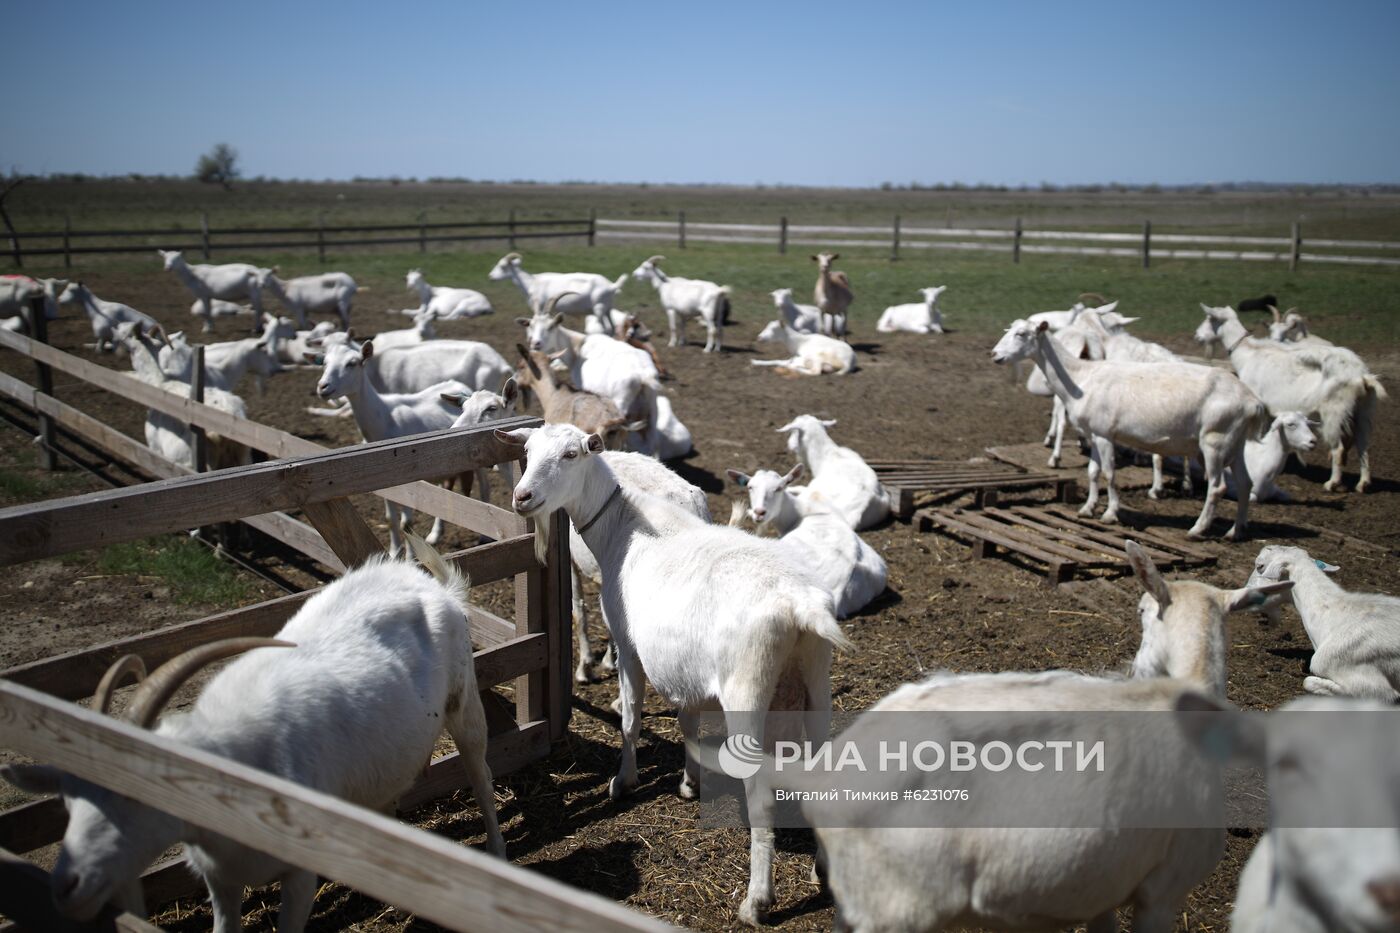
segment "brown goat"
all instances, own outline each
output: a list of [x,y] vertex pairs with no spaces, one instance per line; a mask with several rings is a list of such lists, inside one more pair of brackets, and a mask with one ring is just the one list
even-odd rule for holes
[[821,331],[827,335],[843,337],[847,334],[847,311],[854,298],[853,290],[845,273],[831,270],[831,265],[840,255],[824,252],[810,258],[819,264],[819,273],[814,292],[815,303],[822,312]]
[[567,382],[559,380],[550,365],[551,357],[537,351],[529,351],[521,344],[516,344],[517,349],[523,361],[523,368],[516,373],[520,387],[532,390],[538,396],[546,423],[570,423],[586,432],[600,434],[609,450],[625,449],[627,433],[644,429],[645,422],[629,424],[612,401],[594,393],[576,389]]

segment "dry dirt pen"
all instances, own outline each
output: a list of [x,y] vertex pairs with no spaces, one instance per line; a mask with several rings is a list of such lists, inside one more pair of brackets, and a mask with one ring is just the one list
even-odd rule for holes
[[[857,334],[862,369],[846,378],[789,379],[749,366],[763,319],[745,309],[718,356],[702,354],[697,346],[661,352],[676,381],[666,384],[679,415],[696,435],[697,455],[675,467],[707,492],[715,515],[729,514],[724,468],[786,467],[791,461],[776,428],[803,411],[839,419],[832,436],[872,458],[961,460],[984,456],[984,448],[1036,440],[1043,434],[1049,403],[1028,396],[986,359],[995,335],[968,331],[933,337]],[[497,781],[501,820],[513,863],[671,921],[701,929],[733,929],[747,871],[747,841],[743,832],[696,830],[696,806],[675,795],[683,754],[671,711],[649,694],[639,757],[642,785],[617,805],[607,799],[607,780],[616,769],[615,681],[576,688],[568,731],[544,758]],[[1121,669],[1137,650],[1136,583],[1109,572],[1048,590],[1035,570],[1001,559],[975,561],[966,542],[894,522],[865,535],[890,564],[890,592],[844,626],[858,649],[833,665],[835,703],[856,711],[927,670]],[[1381,405],[1372,459],[1378,482],[1367,496],[1323,492],[1321,459],[1280,479],[1296,502],[1256,506],[1249,545],[1204,544],[1219,560],[1213,568],[1187,572],[1218,585],[1238,586],[1262,543],[1293,541],[1340,565],[1348,588],[1394,591],[1400,420],[1395,402]],[[42,561],[0,577],[0,620],[7,633],[0,662],[9,667],[146,629],[171,609],[141,596],[151,585],[118,577],[73,585],[90,568]],[[1229,699],[1240,706],[1269,709],[1298,694],[1309,651],[1295,616],[1271,629],[1250,615],[1232,618]],[[274,379],[265,398],[244,391],[252,419],[333,448],[357,440],[352,422],[312,417],[314,373],[299,370]],[[827,929],[831,902],[806,880],[812,841],[799,832],[779,834],[774,924],[785,930]],[[431,930],[432,924],[340,886],[328,886],[317,898],[311,929]],[[138,275],[111,269],[85,277],[94,290],[149,311],[171,328],[188,326],[188,295],[154,271]],[[1191,895],[1178,929],[1224,930],[1238,872],[1254,843],[1252,834],[1233,835],[1219,869]],[[1199,501],[1172,496],[1154,504],[1139,489],[1124,492],[1124,518],[1181,537],[1199,510]],[[455,796],[423,806],[407,817],[449,841],[480,845],[473,808]],[[57,396],[140,438],[142,409],[58,378]],[[517,303],[501,303],[497,316],[443,325],[442,336],[483,338],[504,352],[516,339]],[[53,345],[109,367],[126,363],[76,348],[90,338],[85,321],[55,321]],[[361,332],[402,327],[407,319],[373,311],[387,300],[373,292],[360,300],[355,323]],[[209,913],[190,899],[154,919],[171,930],[205,930]],[[1354,346],[1390,386],[1400,385],[1400,358],[1391,347]],[[245,905],[245,919],[256,929],[272,928],[277,892],[255,891]],[[361,516],[382,536],[383,520],[378,502],[355,499]],[[0,352],[0,369],[30,381],[33,366]],[[480,595],[488,610],[504,615],[511,596],[484,588]],[[1004,493],[1001,504],[1048,501],[1050,492]],[[445,541],[451,549],[476,544],[476,534],[453,530]],[[0,425],[6,448],[24,448],[29,438]],[[303,585],[315,582],[289,557],[285,573]],[[92,611],[98,584],[104,592],[101,613]],[[238,336],[221,322],[219,340]],[[1168,345],[1187,350],[1187,334]]]

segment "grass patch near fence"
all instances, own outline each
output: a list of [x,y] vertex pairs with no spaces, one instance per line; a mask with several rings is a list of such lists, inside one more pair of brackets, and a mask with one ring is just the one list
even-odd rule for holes
[[249,583],[240,576],[236,569],[218,558],[210,548],[186,537],[171,535],[112,545],[99,552],[96,559],[96,571],[105,574],[126,574],[158,577],[170,587],[174,601],[184,605],[237,605],[253,593]]

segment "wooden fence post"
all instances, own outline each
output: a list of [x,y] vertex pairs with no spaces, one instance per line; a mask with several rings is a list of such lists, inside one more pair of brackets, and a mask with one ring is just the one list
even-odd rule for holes
[[1296,220],[1292,225],[1291,240],[1292,238],[1290,261],[1289,267],[1290,271],[1296,271],[1300,261],[1301,247],[1301,224]]
[[786,216],[780,217],[780,227],[779,250],[780,255],[786,255],[787,251],[788,231],[788,220]]
[[1020,259],[1023,230],[1022,219],[1017,217],[1015,223],[1012,254],[1013,258],[1013,263],[1019,263]]
[[1145,219],[1143,230],[1142,259],[1142,267],[1146,269],[1150,268],[1150,253],[1151,221]]
[[325,263],[325,215],[323,211],[318,216],[317,242],[319,261],[323,267]]
[[893,222],[893,229],[892,246],[891,261],[897,261],[899,258],[900,234],[901,228],[901,218],[899,214],[895,214]]
[[[58,468],[54,451],[55,433],[53,420],[47,415],[40,413],[37,419],[39,434],[39,464],[41,469],[52,471]],[[29,303],[31,331],[35,341],[47,344],[47,310],[45,296],[35,296]],[[41,393],[53,397],[52,372],[48,364],[36,363],[38,388]]]
[[513,252],[516,248],[516,217],[515,210],[513,207],[509,213],[508,227],[509,245],[509,249]]
[[426,211],[419,214],[420,229],[419,242],[420,254],[425,254],[427,245]]
[[65,268],[71,268],[71,247],[70,243],[71,229],[71,215],[65,211],[63,239],[64,261]]
[[686,220],[684,211],[678,211],[678,240],[679,248],[686,249]]
[[[205,345],[199,344],[194,347],[194,361],[189,396],[192,401],[202,404],[204,400],[204,392],[206,379],[205,358]],[[206,472],[208,468],[208,448],[206,431],[201,427],[192,424],[190,428],[194,442],[194,468],[196,472]]]
[[208,262],[211,257],[210,233],[207,212],[201,212],[201,233],[203,257]]
[[594,247],[596,240],[596,208],[590,208],[588,223],[588,247]]

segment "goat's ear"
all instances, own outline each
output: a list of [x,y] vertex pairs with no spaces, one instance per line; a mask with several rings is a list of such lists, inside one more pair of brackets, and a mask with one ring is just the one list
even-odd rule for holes
[[831,256],[831,261],[835,261],[840,258],[840,253],[832,253]]
[[508,376],[503,383],[500,394],[507,404],[513,403],[517,397],[519,392],[519,387],[517,382],[513,376]]
[[1170,591],[1165,581],[1160,575],[1150,557],[1135,541],[1125,540],[1125,548],[1131,567],[1146,591],[1152,595],[1157,602],[1160,609],[1164,609],[1171,604]]
[[810,259],[815,262],[819,262],[820,261],[818,256],[816,255],[812,255],[811,254]]
[[1049,328],[1048,322],[1041,320],[1036,328],[1036,333],[1046,333]]
[[316,365],[324,365],[325,361],[324,354],[303,353],[303,358],[305,362]]
[[563,313],[556,313],[550,318],[548,326],[552,329],[558,327],[562,322],[564,318]]
[[372,358],[374,350],[372,339],[366,341],[362,344],[360,352],[363,360],[367,361]]
[[1339,566],[1329,564],[1323,561],[1314,558],[1314,563],[1317,568],[1327,574],[1333,574],[1339,571]]
[[500,442],[513,446],[523,446],[537,429],[533,428],[520,428],[508,431],[500,429],[493,430],[493,436]]
[[1201,693],[1189,691],[1178,696],[1176,703],[1177,724],[1187,742],[1206,758],[1219,764],[1224,764],[1234,760],[1244,760],[1262,764],[1265,756],[1266,738],[1263,726],[1258,720],[1218,700]]
[[838,423],[837,419],[823,419],[819,421],[823,426],[828,428],[833,427]]
[[647,419],[641,419],[636,421],[630,422],[623,425],[624,429],[630,433],[640,433],[646,430],[647,426]]
[[0,778],[22,791],[32,794],[56,794],[60,792],[60,783],[63,772],[51,766],[31,764],[0,764]]
[[1269,601],[1271,597],[1292,590],[1295,581],[1289,580],[1284,580],[1255,587],[1246,587],[1231,591],[1227,595],[1226,612],[1260,609]]
[[803,472],[803,464],[797,463],[782,479],[782,486],[785,487],[799,478]]
[[514,319],[517,324],[523,327],[529,327],[532,318],[521,316],[519,316]]
[[595,432],[587,436],[584,441],[584,448],[586,452],[594,454],[602,452],[605,448],[604,442],[601,436]]
[[741,471],[733,469],[727,469],[726,473],[730,480],[742,488],[747,486],[751,478],[749,475]]
[[534,379],[539,380],[543,378],[541,371],[527,350],[521,345],[517,343],[517,349],[520,353],[524,364],[528,369],[531,375]]
[[461,408],[466,400],[466,396],[461,394],[441,393],[440,397],[442,401],[455,407]]

